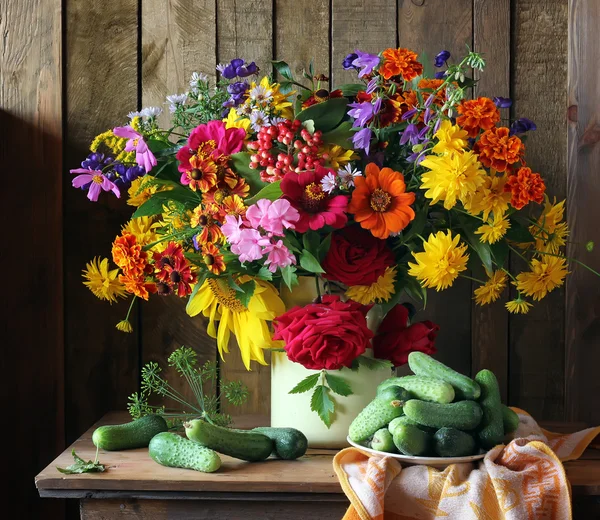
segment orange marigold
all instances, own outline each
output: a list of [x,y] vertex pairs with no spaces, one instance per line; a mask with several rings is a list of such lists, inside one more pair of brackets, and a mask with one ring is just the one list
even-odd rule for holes
[[366,177],[355,177],[355,187],[347,212],[354,214],[356,220],[364,229],[368,229],[376,237],[385,239],[392,233],[397,233],[406,227],[415,217],[414,210],[409,206],[415,202],[415,193],[407,192],[403,174],[386,167],[381,169],[374,163],[368,163],[365,169]]
[[[420,90],[424,90],[427,92],[423,92],[423,100],[426,101],[445,81],[441,79],[436,79],[422,78],[418,83],[418,87]],[[446,90],[445,88],[435,93],[435,98],[433,102],[437,105],[442,106],[446,100]]]
[[513,164],[518,162],[522,159],[524,148],[522,141],[516,136],[510,136],[508,127],[493,127],[483,133],[475,145],[475,150],[479,155],[479,160],[484,166],[493,168],[499,172],[504,172]]
[[112,248],[112,258],[115,263],[123,272],[125,276],[134,278],[142,276],[148,270],[148,254],[142,250],[142,246],[137,243],[137,238],[132,233],[125,233],[117,237],[113,243]]
[[119,280],[125,287],[126,291],[142,299],[147,300],[149,299],[149,294],[158,291],[155,283],[146,282],[144,275],[138,276],[120,275]]
[[378,72],[386,79],[390,79],[391,77],[401,75],[404,80],[409,81],[422,74],[423,70],[422,64],[417,61],[417,54],[409,49],[401,48],[396,49],[390,48],[385,50],[382,54],[384,61]]
[[510,175],[506,184],[503,190],[511,193],[511,205],[517,209],[522,208],[531,201],[538,203],[542,203],[544,199],[544,194],[546,187],[542,178],[538,173],[533,173],[529,167],[521,167],[515,175]]
[[457,124],[469,133],[469,137],[473,138],[477,136],[481,129],[488,130],[494,127],[496,123],[500,121],[500,112],[492,100],[486,97],[481,97],[471,100],[464,100],[458,105],[457,110],[459,115],[456,120]]

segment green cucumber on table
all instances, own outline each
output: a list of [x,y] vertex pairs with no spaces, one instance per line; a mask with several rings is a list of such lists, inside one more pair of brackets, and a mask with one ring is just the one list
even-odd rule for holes
[[378,395],[386,389],[392,386],[398,386],[408,391],[415,398],[423,400],[441,403],[448,403],[453,401],[455,397],[455,392],[453,387],[448,383],[436,378],[412,375],[390,378],[382,382],[378,387],[377,391]]
[[476,373],[475,380],[479,385],[481,389],[479,403],[483,412],[483,416],[477,432],[479,443],[484,449],[490,449],[497,445],[502,443],[504,436],[503,411],[501,405],[501,399],[499,387],[496,377],[490,370],[484,369]]
[[510,433],[516,431],[519,425],[520,420],[518,414],[506,405],[502,404],[501,406],[502,410],[503,425],[505,434]]
[[404,411],[405,415],[414,421],[422,425],[437,428],[450,427],[462,430],[472,430],[478,427],[481,421],[483,413],[481,408],[477,402],[473,401],[467,400],[444,404],[430,402],[413,399],[407,402],[404,406]]
[[396,447],[402,454],[412,456],[422,456],[428,452],[431,441],[431,435],[415,426],[408,424],[400,424],[395,428],[393,436],[393,441]]
[[396,447],[393,441],[393,437],[388,428],[381,428],[374,434],[370,444],[372,449],[383,452],[396,453],[397,451]]
[[167,432],[163,432],[154,436],[149,443],[149,455],[156,462],[164,466],[196,470],[202,472],[209,473],[217,471],[221,466],[221,460],[218,454],[214,451],[186,438],[174,433]]
[[294,460],[306,454],[308,443],[306,436],[300,431],[294,428],[272,427],[258,427],[251,430],[269,437],[273,442],[274,446],[272,454],[276,457],[286,460]]
[[153,414],[145,416],[128,423],[122,424],[100,426],[93,432],[92,439],[94,445],[100,449],[110,451],[114,451],[146,447],[148,446],[152,438],[159,433],[168,431],[168,426],[164,418],[160,415]]
[[463,431],[453,428],[442,427],[433,435],[433,449],[436,454],[441,457],[459,457],[472,455],[476,453],[476,444],[474,438],[469,434]]

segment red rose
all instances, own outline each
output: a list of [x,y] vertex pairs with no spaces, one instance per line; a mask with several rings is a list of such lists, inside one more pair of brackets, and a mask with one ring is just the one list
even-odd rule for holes
[[365,352],[373,335],[366,322],[366,314],[370,307],[359,304],[353,301],[342,302],[339,296],[327,296],[322,296],[322,302],[309,304],[304,307],[295,307],[278,317],[274,322],[275,333],[272,339],[283,340],[288,358],[292,361],[302,364],[305,368],[317,370],[323,369],[334,370],[344,367],[351,367],[352,361]]
[[374,237],[370,232],[358,227],[344,228],[344,229],[333,234],[330,248],[322,264],[325,271],[324,277],[331,280],[340,282],[348,286],[363,285],[370,285],[376,282],[384,273],[386,268],[395,264],[394,254],[387,245],[386,241]]
[[389,311],[382,322],[373,341],[375,357],[389,360],[397,367],[407,363],[409,352],[418,351],[431,355],[437,352],[434,343],[439,326],[430,321],[418,322],[408,326],[409,317],[407,308],[403,305],[399,304]]

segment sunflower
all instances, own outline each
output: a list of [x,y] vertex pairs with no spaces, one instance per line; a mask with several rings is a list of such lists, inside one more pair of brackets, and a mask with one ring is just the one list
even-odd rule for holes
[[229,286],[226,280],[215,278],[206,279],[196,294],[189,300],[186,311],[191,316],[195,316],[201,313],[209,319],[207,331],[210,336],[217,339],[217,344],[221,357],[230,350],[228,344],[232,331],[236,338],[246,370],[250,370],[250,362],[254,360],[266,366],[263,349],[272,347],[273,343],[270,331],[266,322],[285,312],[285,306],[276,289],[270,283],[247,276],[241,276],[237,281],[238,285],[251,281],[255,281],[255,290],[246,307],[236,296],[236,291]]
[[499,241],[506,233],[510,226],[510,221],[501,214],[494,214],[493,219],[489,220],[477,229],[474,233],[482,235],[479,241],[486,243],[493,244]]
[[556,198],[553,203],[546,197],[546,202],[542,213],[536,224],[530,226],[529,230],[535,238],[535,246],[536,250],[556,254],[562,246],[566,245],[566,238],[569,234],[567,223],[562,221],[564,214],[564,200],[556,204]]
[[531,296],[536,301],[540,300],[557,287],[562,285],[567,274],[566,259],[562,257],[544,255],[542,259],[533,259],[531,263],[531,271],[518,274],[516,286],[518,290],[528,296]]
[[347,289],[346,294],[348,298],[364,305],[368,305],[374,303],[378,303],[387,302],[395,292],[394,286],[396,273],[395,268],[387,267],[384,272],[375,282],[370,285],[362,285],[352,286]]
[[366,177],[358,177],[354,178],[355,188],[347,212],[354,214],[356,220],[364,229],[368,229],[376,237],[385,239],[392,233],[397,233],[406,227],[415,217],[414,210],[409,206],[415,202],[415,193],[407,192],[403,174],[388,168],[381,169],[374,163],[368,163],[365,169]]
[[469,256],[466,252],[467,245],[459,245],[460,235],[452,236],[450,229],[446,235],[441,231],[430,235],[424,245],[424,252],[411,253],[417,263],[407,263],[410,268],[408,274],[418,279],[424,287],[433,288],[439,291],[450,287],[461,272],[466,270]]
[[112,302],[116,302],[119,297],[123,299],[126,295],[125,287],[119,282],[118,277],[119,269],[109,270],[109,260],[106,258],[100,260],[100,258],[94,258],[91,262],[87,263],[86,268],[83,272],[83,276],[86,280],[84,283],[97,298],[109,301],[112,305]]
[[525,300],[519,295],[516,299],[510,301],[505,304],[506,309],[511,313],[516,314],[527,314],[532,306],[533,305]]
[[495,301],[500,297],[506,286],[507,276],[504,271],[498,270],[491,274],[486,282],[474,291],[474,298],[477,304],[481,306],[484,305],[489,304]]

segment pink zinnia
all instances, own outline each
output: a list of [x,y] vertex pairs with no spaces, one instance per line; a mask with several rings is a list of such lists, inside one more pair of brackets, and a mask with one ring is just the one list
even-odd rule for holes
[[348,198],[344,195],[331,196],[322,189],[321,181],[329,172],[336,173],[332,170],[317,165],[316,171],[306,171],[298,174],[293,172],[286,174],[280,185],[285,199],[289,201],[294,208],[298,210],[300,217],[295,224],[295,230],[301,233],[305,233],[308,229],[317,230],[327,225],[337,229],[341,228],[347,223],[347,216],[345,212],[348,204]]
[[117,186],[106,177],[103,175],[102,171],[81,168],[70,170],[70,173],[78,173],[81,174],[72,179],[72,186],[79,189],[89,183],[88,194],[87,196],[90,201],[97,201],[101,191],[112,191],[120,199],[120,192]]
[[246,216],[253,228],[261,227],[266,231],[278,236],[284,236],[284,229],[295,229],[295,223],[299,220],[300,216],[299,212],[294,208],[288,200],[282,199],[278,199],[273,202],[267,199],[262,199],[247,209]]
[[187,146],[184,146],[178,151],[176,156],[180,163],[178,167],[179,171],[183,173],[192,169],[190,162],[191,157],[195,155],[203,156],[200,158],[208,158],[209,156],[215,159],[223,155],[228,156],[241,151],[246,133],[244,129],[238,128],[226,128],[222,120],[214,120],[204,124],[202,124],[193,129],[189,136]]
[[134,130],[130,125],[122,127],[117,127],[113,129],[113,133],[118,137],[129,139],[128,140],[125,147],[125,151],[129,152],[136,151],[136,162],[138,165],[143,167],[146,173],[150,172],[157,163],[156,158],[149,148],[147,144],[144,140],[143,135]]
[[268,244],[263,250],[263,254],[269,253],[264,265],[268,265],[271,272],[275,273],[277,267],[282,268],[296,263],[296,259],[295,257],[284,244],[282,240],[278,240],[277,242]]

